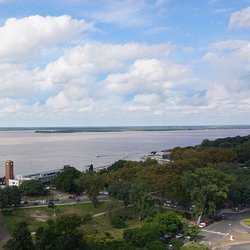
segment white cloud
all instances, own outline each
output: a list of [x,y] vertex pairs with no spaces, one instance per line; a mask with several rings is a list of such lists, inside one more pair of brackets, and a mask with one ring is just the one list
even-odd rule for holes
[[6,97],[11,96],[18,97],[25,96],[27,97],[35,92],[39,91],[39,87],[37,85],[36,87],[36,82],[34,81],[35,73],[32,69],[32,71],[28,70],[25,66],[21,65],[17,65],[5,63],[4,64],[0,64],[0,97]]
[[208,52],[203,56],[203,60],[206,61],[216,61],[219,57],[219,53],[209,52]]
[[[120,72],[127,72],[134,67],[134,76],[131,76],[134,82],[141,80],[140,73],[144,72],[147,79],[152,83],[158,79],[164,78],[164,75],[168,75],[171,79],[171,75],[179,74],[172,68],[164,73],[162,68],[157,69],[157,65],[164,64],[172,48],[171,44],[157,44],[149,45],[137,43],[117,44],[89,43],[82,46],[66,49],[63,56],[54,61],[47,64],[44,69],[39,67],[31,69],[24,65],[5,63],[0,64],[0,98],[10,97],[14,99],[18,99],[23,98],[27,103],[27,109],[29,106],[31,112],[38,114],[46,112],[48,113],[61,111],[63,113],[74,113],[87,112],[95,108],[95,112],[100,112],[100,110],[113,110],[115,101],[118,107],[122,107],[123,93],[110,93],[107,95],[106,89],[107,79],[111,76]],[[165,86],[172,84],[169,82],[164,82]],[[143,97],[138,96],[137,100]],[[158,90],[156,85],[155,90]]]
[[111,74],[107,76],[106,83],[106,88],[109,92],[114,93],[118,93],[139,92],[143,92],[152,91],[159,92],[172,86],[178,82],[182,82],[184,76],[188,73],[189,69],[187,66],[175,64],[171,62],[164,61],[155,59],[143,59],[139,60],[136,60],[130,67],[127,73]]
[[[203,115],[218,112],[218,115],[227,113],[229,109],[234,110],[249,107],[247,99],[250,94],[247,70],[250,71],[250,67],[246,62],[248,55],[248,41],[234,40],[216,42],[209,46],[203,59],[213,63],[207,65],[208,74],[196,79],[192,76],[192,70],[191,66],[174,62],[169,55],[172,50],[178,48],[168,44],[154,44],[150,45],[138,43],[116,44],[90,43],[65,50],[63,56],[41,68],[30,69],[22,65],[14,64],[0,64],[0,98],[2,102],[2,108],[0,100],[0,115],[14,114],[31,115],[35,117],[50,117],[50,119],[57,119],[57,117],[76,117],[80,120],[81,115],[93,120],[112,118],[116,113],[117,119],[130,119],[126,112],[130,112],[131,119],[141,116],[155,116],[160,117],[188,115],[192,114]],[[245,66],[240,66],[243,61]]]
[[7,98],[0,98],[0,116],[4,116],[6,115],[19,113],[24,111],[24,105],[23,100],[15,100],[5,97]]
[[102,10],[96,10],[85,13],[85,15],[99,22],[106,23],[111,23],[118,24],[122,26],[128,26],[141,25],[146,23],[146,17],[143,18],[142,12],[146,7],[147,5],[145,1],[141,0],[134,1],[130,0],[117,0],[115,1],[100,1],[100,3],[99,4],[103,7],[99,8]]
[[44,17],[37,15],[35,16],[31,16],[18,19],[14,18],[7,19],[4,26],[0,27],[0,61],[17,60],[21,60],[26,59],[30,57],[38,51],[45,46],[51,45],[65,41],[66,41],[78,35],[83,31],[88,30],[92,28],[92,24],[87,24],[85,21],[72,19],[71,17],[66,15],[57,17],[49,16]]
[[250,41],[244,40],[226,40],[222,41],[216,42],[210,45],[209,48],[209,49],[218,50],[233,49],[237,49],[242,47],[250,43],[248,42]]
[[72,112],[90,112],[94,104],[94,101],[90,98],[89,98],[88,94],[85,89],[81,88],[78,87],[80,86],[68,85],[64,90],[60,92],[55,96],[49,97],[45,104],[46,108],[48,108],[53,111]]
[[234,68],[241,71],[248,67],[248,63],[250,62],[250,42],[246,40],[223,40],[225,41],[221,41],[211,44],[208,48],[208,49],[207,53],[203,56],[203,60],[218,64],[222,64],[219,66],[225,68],[230,66],[232,69]]
[[239,11],[237,11],[231,14],[229,22],[229,29],[235,29],[246,28],[250,28],[250,6]]
[[246,113],[250,113],[249,107],[246,101],[250,95],[250,86],[249,82],[250,76],[250,42],[246,40],[225,40],[214,43],[209,46],[205,55],[203,58],[204,61],[211,62],[206,67],[206,74],[202,74],[206,82],[205,86],[206,92],[204,98],[206,100],[206,104],[204,107],[208,112],[213,110],[217,112],[218,115],[225,116],[230,114],[235,116],[244,110]]
[[149,93],[151,94],[139,94],[134,96],[133,101],[133,102],[138,103],[150,104],[154,104],[158,102],[161,98],[159,94],[153,93]]
[[127,67],[128,60],[133,60],[137,58],[152,57],[166,57],[169,53],[172,45],[166,44],[149,45],[136,43],[129,43],[121,45],[117,44],[91,43],[87,43],[87,44],[66,50],[64,55],[54,62],[49,63],[46,67],[44,71],[41,72],[39,76],[44,87],[51,87],[52,85],[57,83],[64,84],[71,82],[77,83],[83,85],[88,85],[94,83],[95,74],[115,72],[123,69]]
[[147,105],[130,105],[124,110],[129,111],[141,111],[146,112],[151,111],[151,107]]

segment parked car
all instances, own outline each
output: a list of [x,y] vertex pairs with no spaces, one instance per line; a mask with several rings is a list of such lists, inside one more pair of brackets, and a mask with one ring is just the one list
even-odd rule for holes
[[170,242],[171,238],[169,235],[166,234],[162,236],[161,235],[160,239],[162,242],[168,244]]
[[215,217],[215,221],[217,221],[217,222],[225,219],[225,215],[223,214],[219,214]]
[[213,223],[213,219],[206,219],[204,222],[206,225],[207,226]]
[[184,234],[180,232],[176,234],[175,237],[175,238],[180,239],[184,237]]
[[207,225],[206,224],[205,222],[201,222],[201,224],[200,222],[198,226],[200,227],[198,228],[203,228]]

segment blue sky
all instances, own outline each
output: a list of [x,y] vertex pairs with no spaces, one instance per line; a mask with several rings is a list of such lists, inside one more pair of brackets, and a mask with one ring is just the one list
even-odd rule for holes
[[228,124],[250,124],[250,0],[135,0],[0,0],[0,126],[81,126],[136,125],[205,125]]

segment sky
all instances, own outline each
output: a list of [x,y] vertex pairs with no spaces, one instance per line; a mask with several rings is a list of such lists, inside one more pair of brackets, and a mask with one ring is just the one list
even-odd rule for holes
[[0,127],[35,126],[97,126],[210,125],[250,125],[250,0],[37,0],[0,0]]

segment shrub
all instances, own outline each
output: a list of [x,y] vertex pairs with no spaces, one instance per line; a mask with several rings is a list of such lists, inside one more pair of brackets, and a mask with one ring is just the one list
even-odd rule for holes
[[2,213],[4,216],[8,216],[12,215],[12,210],[4,209],[3,208]]
[[85,215],[84,215],[82,220],[83,224],[87,224],[89,222],[93,220],[93,216],[91,214],[87,214]]
[[123,217],[118,216],[114,216],[111,220],[111,224],[116,228],[122,228],[126,227],[125,220]]

